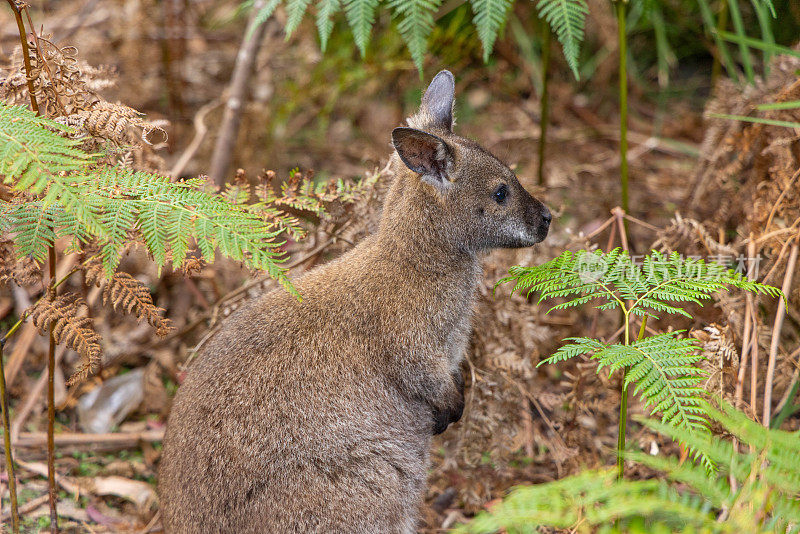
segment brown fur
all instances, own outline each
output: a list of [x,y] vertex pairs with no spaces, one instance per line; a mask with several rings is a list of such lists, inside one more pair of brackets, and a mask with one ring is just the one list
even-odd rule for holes
[[[471,311],[480,274],[478,255],[489,248],[527,246],[545,238],[550,212],[521,187],[511,171],[478,145],[452,133],[453,78],[446,70],[431,82],[418,115],[408,121],[418,129],[400,128],[393,131],[395,178],[385,202],[379,231],[339,258],[313,270],[294,283],[304,299],[300,302],[281,290],[268,293],[237,310],[194,363],[176,397],[168,424],[159,482],[164,527],[168,533],[407,533],[415,530],[419,504],[424,491],[431,436],[459,418],[463,407],[463,382],[459,368],[470,334]],[[499,204],[495,194],[500,184],[507,184],[507,198]]]

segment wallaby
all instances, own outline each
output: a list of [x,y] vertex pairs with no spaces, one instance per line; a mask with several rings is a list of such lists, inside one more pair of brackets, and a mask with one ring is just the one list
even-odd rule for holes
[[281,290],[269,292],[236,310],[193,363],[174,400],[164,443],[159,486],[163,524],[167,533],[414,533],[425,485],[432,437],[460,418],[465,402],[460,367],[471,333],[471,312],[481,275],[479,255],[493,248],[527,247],[545,239],[552,214],[522,187],[511,170],[479,145],[453,133],[454,78],[449,71],[441,71],[426,90],[419,112],[392,133],[394,178],[385,200],[378,231],[338,258],[312,270],[294,282],[302,301]]

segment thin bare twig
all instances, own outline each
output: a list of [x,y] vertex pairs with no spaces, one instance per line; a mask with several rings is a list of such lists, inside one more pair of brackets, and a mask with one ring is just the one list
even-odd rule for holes
[[229,88],[223,117],[212,156],[209,174],[214,183],[219,189],[223,188],[226,182],[226,173],[231,162],[234,147],[236,143],[248,82],[252,73],[258,48],[264,34],[266,26],[265,21],[260,21],[259,13],[266,4],[266,0],[255,0],[252,10],[252,14],[236,59],[234,70]]
[[800,218],[797,218],[790,227],[785,228],[773,231],[763,235],[756,239],[757,244],[761,244],[775,237],[786,234],[795,232],[797,227],[800,223]]
[[584,236],[586,240],[593,238],[607,228],[611,224],[615,221],[615,217],[611,216],[606,221],[601,224],[601,226],[585,236]]
[[751,381],[750,406],[753,413],[753,418],[757,419],[756,410],[757,412],[757,384],[759,352],[758,341],[758,320],[756,312],[756,308],[752,303],[752,296],[751,299],[751,315],[749,319],[752,323],[752,327],[750,344],[751,364]]
[[[63,432],[55,436],[55,442],[60,446],[88,446],[93,447],[112,446],[120,448],[126,448],[135,446],[142,442],[155,442],[162,441],[164,436],[164,429],[137,432],[123,432],[99,434],[90,434]],[[47,434],[40,432],[21,432],[15,447],[40,448],[47,442]]]
[[[762,424],[768,428],[770,423],[773,382],[777,355],[780,342],[780,335],[786,312],[786,304],[781,301],[779,303],[773,328],[768,363],[767,372],[765,380],[765,390],[763,408]],[[782,290],[785,296],[789,294],[800,248],[800,231],[795,238],[787,265],[782,286]]]
[[780,265],[787,251],[789,246],[794,240],[795,236],[793,236],[786,240],[783,244],[779,253],[770,269],[767,273],[762,280],[762,283],[766,284],[770,281]]
[[[11,438],[13,446],[17,446],[20,430],[36,405],[39,398],[44,391],[49,377],[46,373],[42,373],[39,377],[34,387],[29,390],[26,396],[18,406],[11,427]],[[55,359],[58,366],[67,350],[63,345],[57,348]]]
[[[46,503],[47,503],[50,495],[46,494],[35,498],[27,502],[19,507],[19,514],[24,515],[31,512],[35,510]],[[7,521],[11,514],[5,512],[0,518],[3,521]]]
[[657,227],[623,212],[623,217],[627,220],[657,233],[660,229]]
[[[749,292],[746,297],[750,313],[750,317],[745,317],[745,321],[752,321],[751,341],[745,340],[744,343],[750,343],[751,365],[751,376],[750,407],[753,412],[753,417],[756,418],[757,388],[758,358],[758,323],[753,294]],[[756,252],[756,243],[752,238],[748,244],[747,251],[749,258],[755,258]]]
[[[747,367],[747,357],[752,346],[751,335],[751,331],[752,323],[750,319],[752,313],[753,303],[752,297],[748,292],[746,300],[742,341],[742,350],[739,362],[739,367],[735,391],[735,403],[737,408],[741,408],[741,404],[743,395],[743,385]],[[753,236],[751,233],[748,245],[748,254],[755,254],[755,244],[753,240]],[[751,261],[748,267],[747,275],[751,280],[754,277],[755,263]]]
[[200,147],[208,131],[205,121],[206,115],[221,104],[221,100],[217,99],[202,106],[195,115],[194,122],[195,133],[192,140],[169,172],[169,175],[175,178],[179,177]]
[[742,346],[741,355],[739,361],[739,367],[735,389],[735,407],[741,408],[743,393],[743,385],[747,367],[747,359],[751,345],[751,337],[750,332],[752,323],[749,319],[751,312],[751,299],[747,298],[746,302],[744,318],[744,329],[742,337]]
[[613,208],[611,211],[617,221],[620,239],[622,246],[625,251],[629,251],[629,246],[625,224],[625,217],[624,219],[625,212],[622,208],[618,207]]

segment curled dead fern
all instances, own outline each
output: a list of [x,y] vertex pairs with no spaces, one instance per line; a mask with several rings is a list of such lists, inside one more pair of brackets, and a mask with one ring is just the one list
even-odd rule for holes
[[100,336],[92,327],[91,319],[79,316],[80,308],[86,304],[76,293],[65,293],[54,298],[47,296],[36,302],[29,310],[29,317],[42,335],[46,335],[52,324],[52,332],[56,343],[66,345],[76,351],[81,357],[82,361],[67,383],[71,384],[79,382],[91,374],[100,363],[102,350],[100,344]]
[[124,105],[100,101],[92,104],[85,109],[64,117],[59,117],[56,121],[72,128],[80,133],[84,132],[96,137],[112,141],[120,146],[136,144],[140,140],[151,145],[150,134],[157,132],[166,139],[166,134],[159,122],[147,121],[139,111]]
[[100,263],[93,263],[85,270],[87,284],[92,284],[98,287],[103,286],[103,303],[111,306],[117,311],[122,311],[134,315],[141,320],[145,320],[156,329],[156,334],[161,337],[167,336],[174,328],[170,320],[163,316],[165,310],[155,305],[148,287],[144,284],[126,272],[115,272],[110,278],[106,278],[104,266]]

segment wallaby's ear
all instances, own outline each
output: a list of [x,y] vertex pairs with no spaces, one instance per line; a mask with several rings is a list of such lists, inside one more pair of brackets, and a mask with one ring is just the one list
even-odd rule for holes
[[441,191],[450,186],[449,174],[454,163],[452,151],[442,139],[432,134],[411,128],[403,127],[393,129],[392,136],[393,145],[404,164],[413,171],[420,174],[422,180],[434,186]]
[[446,70],[442,70],[433,78],[422,99],[420,113],[427,121],[426,126],[439,128],[448,131],[452,131],[453,121],[453,115],[454,93],[455,87],[453,74]]

